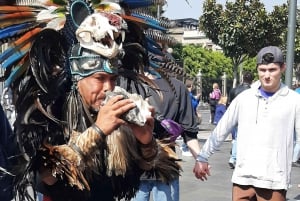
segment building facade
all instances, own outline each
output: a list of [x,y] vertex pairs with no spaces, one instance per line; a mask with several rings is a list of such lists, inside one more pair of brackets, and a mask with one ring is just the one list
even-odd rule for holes
[[192,45],[190,44],[198,45],[202,46],[202,47],[216,51],[223,51],[220,47],[216,45],[209,39],[206,36],[203,32],[199,30],[199,21],[195,19],[191,18],[184,18],[186,19],[181,19],[171,20],[174,25],[174,27],[169,29],[169,33],[168,34],[174,38],[180,43],[184,45]]

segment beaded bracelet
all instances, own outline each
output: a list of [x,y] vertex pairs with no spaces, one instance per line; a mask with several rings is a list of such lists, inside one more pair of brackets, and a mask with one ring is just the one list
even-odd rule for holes
[[93,124],[92,127],[104,140],[106,137],[106,136],[102,130],[95,124]]

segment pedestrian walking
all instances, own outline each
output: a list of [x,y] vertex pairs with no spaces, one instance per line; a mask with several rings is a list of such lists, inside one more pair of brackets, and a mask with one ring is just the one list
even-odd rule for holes
[[213,89],[211,93],[209,95],[209,101],[211,117],[210,118],[210,123],[214,124],[213,123],[215,115],[216,106],[218,103],[218,102],[222,95],[221,90],[220,91],[218,83],[213,83]]
[[216,104],[216,108],[214,120],[213,124],[216,125],[222,117],[226,111],[227,107],[227,96],[221,96],[220,101],[219,99],[217,106]]
[[291,183],[291,175],[293,151],[293,146],[294,141],[299,143],[300,137],[300,98],[297,93],[281,82],[281,77],[286,68],[282,52],[277,46],[269,46],[261,49],[257,55],[257,69],[259,80],[252,85],[250,89],[245,91],[239,95],[233,100],[222,118],[207,140],[198,156],[197,160],[201,162],[202,173],[198,175],[199,179],[205,180],[210,173],[208,159],[221,144],[231,132],[233,128],[237,126],[238,130],[237,141],[237,159],[232,178],[233,185],[232,196],[233,201],[255,200],[260,201],[266,200],[277,201],[285,201],[287,190]]

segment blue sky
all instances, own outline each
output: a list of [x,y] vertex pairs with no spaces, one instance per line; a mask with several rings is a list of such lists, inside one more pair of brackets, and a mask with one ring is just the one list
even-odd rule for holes
[[[165,10],[164,16],[170,19],[171,19],[192,18],[197,19],[199,18],[202,12],[202,5],[204,1],[205,0],[187,0],[190,4],[190,6],[187,4],[185,0],[169,0],[166,2],[168,2],[166,6],[164,6],[164,10]],[[265,4],[265,6],[268,11],[272,11],[273,10],[273,6],[278,5],[280,5],[287,2],[287,0],[261,0],[261,2]],[[216,0],[217,3],[225,4],[226,0]],[[299,1],[297,1],[298,6],[299,5]]]

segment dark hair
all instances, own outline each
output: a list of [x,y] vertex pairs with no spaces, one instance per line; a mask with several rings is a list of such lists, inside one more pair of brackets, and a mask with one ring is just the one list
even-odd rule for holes
[[186,86],[188,88],[192,87],[192,84],[191,83],[187,83]]
[[253,74],[251,72],[247,71],[246,70],[243,74],[243,82],[251,84],[253,80]]

